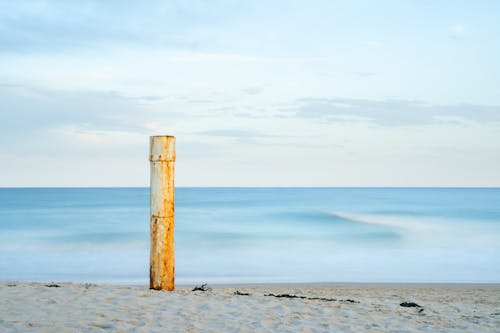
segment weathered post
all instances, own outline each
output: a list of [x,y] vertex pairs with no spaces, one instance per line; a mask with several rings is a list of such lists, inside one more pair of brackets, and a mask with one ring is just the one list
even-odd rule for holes
[[175,211],[174,192],[174,164],[176,159],[175,146],[175,136],[151,136],[150,141],[150,211],[150,289],[163,290],[173,290],[175,270],[174,265],[174,215]]

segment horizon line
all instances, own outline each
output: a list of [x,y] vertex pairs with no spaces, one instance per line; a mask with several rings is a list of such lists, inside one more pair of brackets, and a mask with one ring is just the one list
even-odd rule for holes
[[[175,186],[175,188],[186,188],[225,189],[241,189],[245,188],[260,189],[339,189],[500,189],[500,186]],[[148,188],[151,186],[0,186],[0,189],[139,189]]]

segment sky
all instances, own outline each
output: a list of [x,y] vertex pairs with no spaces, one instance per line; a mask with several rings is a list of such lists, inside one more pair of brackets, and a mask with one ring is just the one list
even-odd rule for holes
[[176,186],[500,186],[500,37],[500,1],[409,1],[251,1],[187,0],[183,1],[27,0],[22,1],[0,0],[0,187],[64,186],[149,186],[148,144],[150,135],[175,135],[177,142]]

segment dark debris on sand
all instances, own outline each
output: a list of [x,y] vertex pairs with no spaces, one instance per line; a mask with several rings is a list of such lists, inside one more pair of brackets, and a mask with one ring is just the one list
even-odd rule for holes
[[421,308],[421,306],[416,303],[412,302],[403,302],[399,304],[401,305],[399,306],[404,307],[414,307]]
[[200,286],[196,286],[191,290],[194,291],[202,291],[204,292],[213,290],[209,287],[208,287],[206,283]]
[[322,301],[335,302],[354,303],[358,303],[360,302],[350,299],[338,299],[332,298],[312,297],[300,296],[296,295],[286,294],[274,294],[270,293],[263,296],[267,296],[279,298],[294,298],[312,300],[318,300]]

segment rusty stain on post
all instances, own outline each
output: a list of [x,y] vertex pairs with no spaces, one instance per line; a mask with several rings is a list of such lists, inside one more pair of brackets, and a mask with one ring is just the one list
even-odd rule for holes
[[175,205],[174,194],[174,164],[176,159],[175,146],[175,136],[152,136],[150,139],[150,199],[150,235],[151,239],[150,252],[150,289],[163,290],[174,290],[174,284],[175,274],[174,261],[174,225]]

